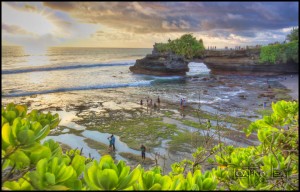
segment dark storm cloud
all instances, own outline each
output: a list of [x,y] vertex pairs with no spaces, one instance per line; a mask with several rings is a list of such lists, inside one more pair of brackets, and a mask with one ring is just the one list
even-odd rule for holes
[[124,30],[131,32],[140,33],[183,32],[203,32],[224,31],[224,34],[229,32],[248,37],[254,37],[256,31],[267,30],[276,30],[298,25],[298,16],[299,12],[298,8],[299,2],[45,2],[44,5],[53,9],[64,11],[68,13],[79,21],[84,22],[104,25],[112,28]]

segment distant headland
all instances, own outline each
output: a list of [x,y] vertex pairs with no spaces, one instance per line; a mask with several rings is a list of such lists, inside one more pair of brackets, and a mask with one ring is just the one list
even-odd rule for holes
[[[156,43],[154,44],[152,53],[141,59],[136,60],[135,65],[130,67],[130,71],[134,73],[163,76],[178,75],[185,75],[185,73],[189,71],[188,63],[194,61],[201,61],[211,70],[211,74],[218,75],[276,75],[283,74],[298,73],[299,68],[298,51],[298,36],[293,39],[288,39],[289,42],[268,44],[267,46],[248,46],[244,48],[217,50],[215,48],[205,49],[202,39],[198,40],[190,34],[186,34],[177,39],[168,41],[168,43]],[[298,34],[298,29],[296,31]]]

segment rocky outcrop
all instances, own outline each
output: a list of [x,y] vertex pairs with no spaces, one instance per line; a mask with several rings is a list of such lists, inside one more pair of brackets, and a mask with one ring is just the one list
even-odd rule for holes
[[228,75],[232,74],[237,75],[275,75],[289,73],[298,73],[298,64],[293,63],[275,64],[267,64],[269,63],[263,64],[259,63],[260,48],[255,49],[241,50],[231,50],[217,51],[213,50],[205,52],[203,61],[206,66],[211,70],[211,74],[220,75]]
[[147,55],[142,59],[136,60],[136,61],[135,65],[129,68],[131,72],[141,74],[155,75],[160,76],[181,75],[185,75],[189,70],[188,66],[188,62],[182,57],[169,52],[167,53],[160,53],[158,52],[154,49],[152,53]]
[[179,75],[185,75],[189,70],[188,66],[188,62],[193,62],[191,61],[199,62],[199,59],[211,70],[210,74],[221,75],[274,75],[290,73],[298,73],[299,65],[294,63],[283,63],[271,64],[267,63],[263,64],[259,63],[260,48],[254,48],[243,50],[206,50],[202,58],[196,58],[188,61],[182,57],[169,52],[164,53],[160,53],[156,50],[154,44],[154,48],[152,54],[148,54],[145,58],[137,60],[136,61],[135,65],[128,68],[134,73],[145,74],[162,76]]

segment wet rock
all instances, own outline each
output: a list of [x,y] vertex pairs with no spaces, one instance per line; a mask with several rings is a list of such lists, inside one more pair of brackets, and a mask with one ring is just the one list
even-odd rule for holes
[[276,93],[272,92],[264,92],[260,94],[259,93],[258,98],[264,97],[268,97],[271,98],[271,99],[275,97]]
[[64,110],[59,107],[56,107],[55,110],[58,111],[62,111]]
[[239,95],[239,98],[244,99],[246,99],[246,96],[244,95]]
[[204,81],[208,81],[210,79],[206,77],[205,77],[200,80]]
[[237,50],[232,50],[216,51],[208,50],[204,53],[204,57],[205,57],[203,61],[206,66],[211,70],[211,74],[226,75],[276,75],[280,74],[298,72],[299,65],[295,63],[279,63],[275,64],[265,63],[262,64],[259,62],[260,48],[253,48],[255,49]]
[[37,96],[37,94],[33,95],[31,95],[30,98],[36,98]]
[[137,59],[135,65],[129,68],[131,72],[141,74],[155,75],[162,76],[180,75],[184,75],[189,71],[188,62],[181,56],[179,56],[170,52],[164,53],[159,53],[155,51],[151,54],[146,55],[143,59]]
[[144,165],[151,165],[155,164],[155,161],[148,157],[147,158],[147,154],[149,157],[149,155],[150,154],[146,153],[146,157],[145,160],[142,160],[141,156],[140,155],[136,155],[131,153],[125,152],[120,152],[119,154],[123,157],[129,160],[133,163],[135,164],[140,163]]

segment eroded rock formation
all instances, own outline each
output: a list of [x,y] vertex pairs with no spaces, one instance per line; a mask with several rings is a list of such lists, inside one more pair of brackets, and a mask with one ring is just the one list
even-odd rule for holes
[[[211,74],[220,75],[274,75],[290,73],[298,73],[299,65],[294,63],[272,64],[263,64],[259,63],[260,48],[253,48],[255,49],[237,50],[206,50],[204,55],[203,62],[211,71]],[[188,61],[182,57],[169,52],[167,53],[159,53],[154,47],[152,54],[148,54],[145,58],[137,60],[136,61],[135,65],[130,67],[130,71],[134,73],[154,75],[162,76],[177,75],[185,75],[189,70],[188,65]],[[195,58],[194,60],[188,60],[191,61],[199,61],[199,58]]]
[[154,49],[152,53],[147,55],[142,59],[136,60],[136,61],[135,65],[129,68],[133,73],[144,74],[161,76],[180,75],[185,75],[189,70],[188,66],[188,62],[182,57],[169,52],[170,53],[159,53]]
[[232,74],[237,75],[275,75],[289,73],[298,73],[298,64],[293,63],[271,64],[267,64],[269,63],[263,64],[259,63],[260,48],[255,49],[241,50],[233,50],[215,51],[213,50],[205,52],[204,60],[203,61],[206,66],[211,70],[211,74],[222,75],[228,75]]

